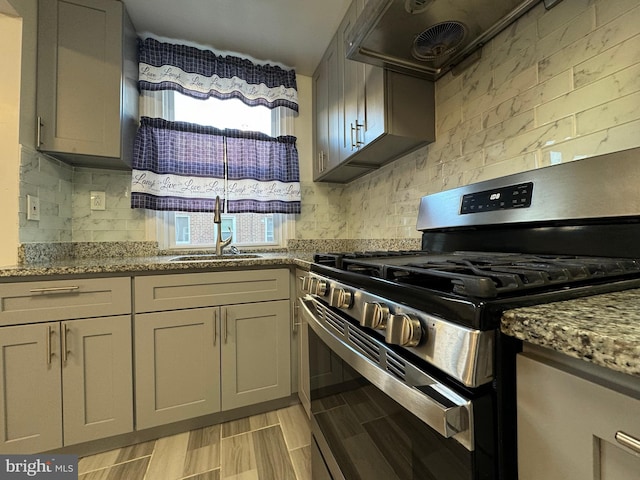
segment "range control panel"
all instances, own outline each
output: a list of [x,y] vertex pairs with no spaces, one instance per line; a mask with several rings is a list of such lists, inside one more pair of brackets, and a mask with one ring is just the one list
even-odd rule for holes
[[533,186],[533,182],[529,182],[521,184],[498,188],[497,189],[463,195],[460,211],[460,214],[466,214],[518,208],[527,208],[531,206]]

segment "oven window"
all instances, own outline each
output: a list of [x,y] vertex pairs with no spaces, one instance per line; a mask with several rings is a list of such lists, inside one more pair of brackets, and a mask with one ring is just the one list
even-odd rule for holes
[[312,432],[320,450],[321,455],[334,478],[377,480],[465,480],[491,477],[476,473],[475,452],[470,452],[454,440],[444,438],[362,377],[324,344],[313,331],[309,328],[309,341],[312,424]]

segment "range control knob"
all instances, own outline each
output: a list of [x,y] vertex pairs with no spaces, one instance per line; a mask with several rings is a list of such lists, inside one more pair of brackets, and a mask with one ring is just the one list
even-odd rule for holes
[[377,329],[383,329],[386,327],[387,319],[389,315],[389,308],[384,304],[376,302],[366,302],[363,307],[363,313],[360,322],[361,326]]
[[307,276],[301,277],[302,284],[301,285],[302,290],[307,293],[311,293],[311,289],[310,291],[312,276],[311,278],[309,275],[305,275]]
[[329,304],[333,307],[350,309],[353,305],[353,293],[346,289],[338,287],[332,287],[330,291]]
[[319,279],[315,285],[315,290],[313,293],[320,296],[324,296],[327,294],[328,290],[328,284],[326,280],[320,279]]
[[422,338],[422,330],[420,322],[417,318],[409,314],[394,314],[389,316],[387,323],[385,339],[387,343],[410,347],[417,346]]

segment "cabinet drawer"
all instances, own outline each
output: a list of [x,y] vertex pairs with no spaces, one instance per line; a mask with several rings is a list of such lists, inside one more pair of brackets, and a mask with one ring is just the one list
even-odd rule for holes
[[233,304],[285,299],[289,299],[289,279],[290,273],[288,269],[273,269],[266,270],[228,271],[186,274],[159,275],[135,278],[135,312],[143,312],[214,306],[218,305]]
[[130,278],[78,279],[0,284],[0,325],[23,324],[44,321],[62,320],[125,314],[131,313],[131,293]]

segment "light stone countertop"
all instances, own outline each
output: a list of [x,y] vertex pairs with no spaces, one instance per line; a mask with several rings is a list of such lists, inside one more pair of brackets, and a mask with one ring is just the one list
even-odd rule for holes
[[258,253],[259,258],[242,258],[242,254],[237,258],[232,255],[225,255],[221,260],[205,261],[177,262],[170,260],[184,254],[177,254],[161,256],[86,258],[53,261],[49,262],[44,261],[22,265],[0,267],[0,281],[9,281],[21,279],[25,277],[43,277],[65,275],[93,275],[116,274],[156,273],[187,273],[191,271],[215,270],[227,268],[258,268],[266,266],[293,266],[308,270],[310,264],[313,260],[313,254],[305,252],[282,252],[278,253]]
[[501,327],[503,333],[529,343],[544,347],[617,371],[640,377],[640,288],[624,291],[510,310],[503,313]]

